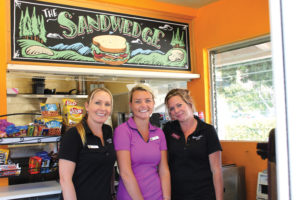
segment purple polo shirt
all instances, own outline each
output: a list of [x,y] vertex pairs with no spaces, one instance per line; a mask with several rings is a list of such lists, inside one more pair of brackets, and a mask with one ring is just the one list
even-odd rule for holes
[[[131,166],[134,174],[138,183],[140,189],[145,200],[161,200],[163,196],[162,197],[162,192],[160,179],[158,173],[158,166],[160,162],[161,158],[161,150],[167,150],[166,142],[164,134],[162,130],[150,124],[149,127],[149,141],[146,143],[138,132],[136,125],[132,117],[128,121],[120,125],[115,129],[114,134],[114,145],[116,151],[121,150],[126,150],[130,151],[131,159]],[[128,193],[121,178],[120,178],[117,195],[117,200],[132,200]]]

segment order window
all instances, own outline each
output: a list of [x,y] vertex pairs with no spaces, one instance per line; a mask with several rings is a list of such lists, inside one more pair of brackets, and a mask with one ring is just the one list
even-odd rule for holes
[[275,128],[275,115],[274,94],[271,52],[271,43],[268,38],[258,40],[245,43],[217,49],[210,52],[211,78],[211,86],[213,122],[217,130],[221,140],[234,140],[257,141],[267,141],[270,129]]

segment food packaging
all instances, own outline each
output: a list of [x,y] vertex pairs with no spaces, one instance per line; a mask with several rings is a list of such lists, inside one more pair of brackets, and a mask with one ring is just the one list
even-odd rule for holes
[[21,167],[19,167],[19,164],[10,164],[8,165],[0,165],[0,177],[11,176],[16,175],[16,176],[20,175],[21,169]]
[[7,164],[7,160],[9,155],[9,150],[7,149],[0,149],[0,165],[4,165]]
[[42,160],[42,158],[37,156],[33,156],[29,158],[29,168],[28,170],[29,174],[36,174],[40,173],[41,164]]
[[60,115],[60,107],[58,103],[48,104],[40,103],[40,109],[43,117],[55,117]]

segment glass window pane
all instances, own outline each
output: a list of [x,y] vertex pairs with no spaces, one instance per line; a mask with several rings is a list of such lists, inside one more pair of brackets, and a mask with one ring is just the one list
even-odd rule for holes
[[212,53],[212,73],[213,97],[214,119],[215,126],[217,127],[220,139],[225,140],[229,140],[266,141],[270,130],[275,127],[275,115],[273,93],[274,91],[272,77],[271,47],[270,42],[266,42],[259,44],[253,45],[242,48],[234,49],[219,53]]

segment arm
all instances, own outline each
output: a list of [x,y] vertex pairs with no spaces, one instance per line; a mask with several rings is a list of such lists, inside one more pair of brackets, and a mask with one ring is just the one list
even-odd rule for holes
[[217,151],[215,152],[210,154],[209,157],[210,166],[213,176],[213,180],[215,191],[216,196],[216,200],[223,200],[223,179],[221,161],[221,151]]
[[167,152],[168,151],[164,150],[162,151],[161,152],[161,160],[159,164],[158,170],[162,187],[163,199],[164,200],[170,200],[171,198],[171,188],[170,177],[170,173],[168,165],[167,156]]
[[76,164],[76,163],[73,162],[68,160],[60,159],[59,160],[59,169],[60,183],[62,190],[64,200],[75,200],[77,199],[75,189],[73,184],[72,179],[74,172]]
[[124,183],[126,189],[129,194],[133,200],[143,200],[143,197],[131,167],[131,162],[130,151],[126,150],[121,150],[117,151],[117,159],[120,175]]

